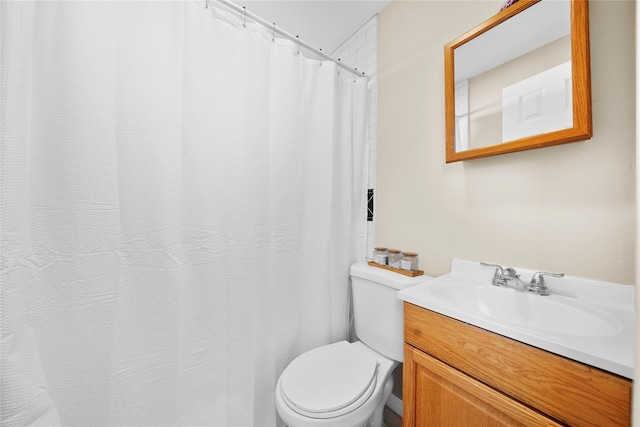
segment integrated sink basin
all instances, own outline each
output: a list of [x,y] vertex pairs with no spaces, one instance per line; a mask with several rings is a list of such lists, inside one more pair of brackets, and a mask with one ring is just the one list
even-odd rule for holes
[[[590,280],[567,276],[563,278],[550,278],[546,280],[551,295],[542,296],[519,289],[491,285],[495,270],[474,262],[455,259],[452,263],[451,272],[426,283],[399,292],[399,298],[405,301],[476,326],[631,379],[633,378],[634,330],[633,286]],[[536,271],[516,268],[524,281],[528,281]]]
[[598,337],[610,336],[620,332],[621,326],[615,318],[596,308],[579,302],[576,297],[568,297],[554,294],[544,297],[511,288],[504,288],[452,278],[444,278],[428,286],[428,290],[440,303],[451,305],[470,314],[474,313],[479,316],[536,331],[544,331],[555,334]]

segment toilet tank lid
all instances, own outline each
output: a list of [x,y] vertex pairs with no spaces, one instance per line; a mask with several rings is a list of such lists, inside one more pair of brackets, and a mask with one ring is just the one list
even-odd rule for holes
[[350,277],[354,277],[367,280],[400,290],[423,283],[434,278],[427,275],[413,277],[404,275],[380,268],[368,265],[366,262],[360,262],[352,265],[350,269]]

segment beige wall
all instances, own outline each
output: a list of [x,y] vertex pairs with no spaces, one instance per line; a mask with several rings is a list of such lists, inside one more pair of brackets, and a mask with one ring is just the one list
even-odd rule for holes
[[[633,396],[632,421],[632,426],[640,426],[640,393],[637,386],[632,391]],[[640,339],[636,338],[635,367],[636,365],[634,384],[640,384]],[[636,81],[640,80],[640,34],[636,31],[635,39],[636,43]],[[636,337],[640,336],[640,304],[640,292],[635,291],[636,327]],[[636,165],[640,163],[640,116],[636,114]],[[636,284],[640,283],[640,240],[636,231]],[[640,209],[640,174],[636,173],[636,209]],[[636,7],[635,21],[636,27],[640,26],[640,9]],[[636,109],[640,108],[640,88],[636,87]],[[636,214],[636,230],[640,229],[640,215]]]
[[376,244],[419,252],[421,266],[428,274],[439,275],[448,272],[453,257],[552,271],[622,283],[634,283],[635,237],[635,126],[634,3],[630,1],[590,1],[590,19],[594,137],[588,141],[449,164],[445,164],[444,129],[443,45],[499,11],[503,1],[413,1],[395,0],[379,15],[377,192],[376,209]]

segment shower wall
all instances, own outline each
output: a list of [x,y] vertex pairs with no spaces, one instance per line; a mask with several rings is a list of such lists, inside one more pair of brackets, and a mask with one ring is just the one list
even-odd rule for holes
[[[374,16],[330,55],[344,63],[361,71],[371,78],[369,82],[370,102],[368,135],[369,155],[369,161],[363,172],[368,183],[369,197],[373,197],[376,185],[375,178],[376,174],[377,106],[377,55],[378,17]],[[366,240],[367,254],[367,259],[371,259],[375,242],[375,207],[369,212],[366,235],[360,236],[360,242],[363,246]]]

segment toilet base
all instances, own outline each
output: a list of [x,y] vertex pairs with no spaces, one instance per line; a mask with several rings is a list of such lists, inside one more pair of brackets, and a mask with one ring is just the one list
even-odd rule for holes
[[383,419],[384,407],[392,392],[394,384],[393,376],[389,374],[389,378],[386,382],[381,398],[381,402],[375,410],[371,417],[364,426],[368,427],[383,427]]

